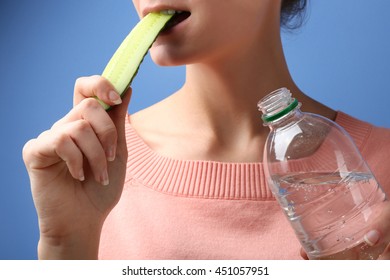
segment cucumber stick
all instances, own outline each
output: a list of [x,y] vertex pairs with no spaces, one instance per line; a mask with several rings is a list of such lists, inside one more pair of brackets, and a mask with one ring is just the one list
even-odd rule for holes
[[[145,56],[160,32],[171,18],[172,18],[173,14],[159,13],[149,13],[135,26],[121,44],[112,57],[103,71],[102,76],[109,80],[121,97],[123,96],[136,74]],[[104,108],[105,110],[109,110],[111,107],[97,98],[99,102]]]

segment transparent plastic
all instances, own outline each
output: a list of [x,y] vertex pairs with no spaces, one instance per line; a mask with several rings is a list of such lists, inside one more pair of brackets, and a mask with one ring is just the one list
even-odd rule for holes
[[258,103],[259,110],[263,112],[262,120],[271,129],[264,148],[264,170],[270,187],[310,259],[376,259],[384,248],[371,247],[365,244],[363,237],[367,232],[371,223],[378,217],[384,207],[385,195],[351,138],[344,129],[334,122],[321,116],[309,113],[303,113],[300,109],[300,105],[291,95],[289,89],[283,88],[270,93]]

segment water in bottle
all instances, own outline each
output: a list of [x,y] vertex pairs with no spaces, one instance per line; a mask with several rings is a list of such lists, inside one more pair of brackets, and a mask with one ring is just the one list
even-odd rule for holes
[[300,103],[292,97],[289,90],[283,88],[273,92],[262,99],[258,104],[259,108],[263,113],[262,120],[271,129],[264,148],[264,169],[268,184],[283,210],[307,254],[310,259],[376,259],[384,248],[371,247],[365,244],[363,238],[369,229],[370,224],[379,216],[384,206],[385,194],[381,188],[347,132],[337,124],[330,120],[321,116],[309,113],[305,113],[300,110]]

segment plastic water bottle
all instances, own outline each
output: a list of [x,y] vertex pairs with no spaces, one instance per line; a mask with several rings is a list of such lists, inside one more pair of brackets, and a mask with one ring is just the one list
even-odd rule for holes
[[364,235],[368,232],[370,223],[378,217],[382,210],[386,196],[381,188],[347,132],[337,124],[330,120],[321,116],[309,113],[305,113],[300,110],[300,103],[292,97],[290,91],[285,88],[281,88],[264,97],[257,105],[262,112],[263,123],[271,129],[265,145],[263,162],[268,185],[279,203],[307,254],[310,259],[376,259],[384,248],[369,247],[364,241]]

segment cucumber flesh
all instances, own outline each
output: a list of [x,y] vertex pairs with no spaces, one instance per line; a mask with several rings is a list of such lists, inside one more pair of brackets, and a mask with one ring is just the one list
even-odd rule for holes
[[[174,14],[162,13],[149,13],[131,30],[129,34],[124,40],[114,54],[103,71],[102,76],[111,82],[115,89],[119,94],[122,97],[130,85],[136,74],[145,56],[159,34],[163,29]],[[97,98],[96,98],[106,111],[112,107]]]

